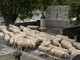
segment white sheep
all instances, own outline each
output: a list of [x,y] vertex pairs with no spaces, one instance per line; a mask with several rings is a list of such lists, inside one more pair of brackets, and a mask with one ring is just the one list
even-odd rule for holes
[[51,40],[53,42],[51,43],[57,46],[60,46],[61,48],[61,44],[60,43],[62,39],[58,37],[54,36],[56,37],[53,36]]
[[66,52],[60,49],[54,48],[52,50],[51,48],[50,54],[57,57],[61,58],[65,58],[69,56],[68,52]]
[[70,56],[73,57],[79,54],[80,54],[80,50],[77,49],[73,47],[72,46],[69,50]]
[[1,31],[5,34],[10,34],[10,31],[9,31],[5,29]]
[[41,44],[38,48],[39,51],[46,52],[48,53],[51,49],[51,47],[47,47],[42,45]]
[[61,42],[62,46],[68,49],[71,49],[69,48],[73,47],[71,43],[70,42],[66,40],[62,40]]
[[72,42],[73,46],[78,49],[80,50],[80,43],[78,42]]
[[4,40],[6,41],[7,45],[9,44],[10,40],[10,36],[7,34],[4,35]]
[[18,49],[21,49],[22,51],[22,48],[26,48],[23,50],[25,50],[30,47],[31,47],[30,40],[26,40],[23,38],[19,38],[19,40],[17,42]]
[[4,37],[4,33],[2,32],[0,32],[0,37],[4,38],[2,37]]
[[64,50],[62,51],[68,52],[68,49],[63,49],[65,48],[55,46],[51,44],[50,44],[47,46],[52,48],[52,49],[56,48],[57,49]]
[[67,36],[59,35],[55,35],[58,37],[62,39],[63,40],[68,40],[70,38]]

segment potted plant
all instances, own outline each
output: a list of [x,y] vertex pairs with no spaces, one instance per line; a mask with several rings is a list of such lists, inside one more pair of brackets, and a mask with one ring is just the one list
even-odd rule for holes
[[33,16],[32,15],[32,11],[35,10],[39,9],[44,10],[48,7],[47,6],[51,4],[53,0],[0,0],[0,12],[4,19],[5,25],[13,24],[18,16],[19,15],[21,19],[29,17]]

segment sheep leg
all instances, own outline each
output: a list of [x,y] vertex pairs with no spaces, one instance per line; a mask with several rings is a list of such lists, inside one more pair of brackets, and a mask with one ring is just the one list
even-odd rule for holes
[[16,47],[20,50],[20,46]]
[[21,52],[22,51],[22,47],[20,47]]
[[17,48],[16,44],[14,44],[13,48]]
[[44,59],[46,57],[46,53],[44,53],[43,55]]
[[9,41],[6,41],[6,45],[9,46]]
[[28,50],[27,49],[27,47],[25,47],[24,51]]

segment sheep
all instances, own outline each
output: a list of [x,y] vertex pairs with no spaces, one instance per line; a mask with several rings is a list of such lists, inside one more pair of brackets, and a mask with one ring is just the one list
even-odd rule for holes
[[54,36],[56,37],[53,36],[51,40],[52,44],[57,45],[55,46],[60,46],[61,47],[60,41],[61,43],[61,38]]
[[13,35],[10,40],[10,44],[13,45],[14,44],[14,40],[15,40],[13,37]]
[[40,43],[44,40],[40,37],[35,38],[31,36],[26,36],[28,37],[26,38],[31,40],[31,43],[33,43],[33,46],[38,47],[36,46],[40,45]]
[[32,49],[36,48],[37,43],[36,45],[34,41],[34,40],[29,39],[30,41],[30,48],[34,48]]
[[20,31],[21,30],[11,27],[9,27],[9,30],[15,33],[19,33]]
[[40,44],[44,46],[48,46],[52,43],[51,42],[50,40],[46,41],[48,40],[44,41]]
[[55,35],[58,37],[62,39],[62,40],[66,40],[70,42],[74,42],[76,40],[71,39],[67,36],[59,35]]
[[22,32],[17,33],[21,36],[27,38],[27,34],[21,31]]
[[62,39],[63,40],[68,40],[70,38],[67,36],[59,35],[55,35],[58,37]]
[[[12,36],[10,40],[10,44],[13,45],[14,49],[15,47],[19,49],[20,48],[17,43],[19,43],[17,42],[21,40],[22,41],[20,37],[13,35],[15,36]],[[24,41],[23,40],[23,42],[24,42]]]
[[6,40],[7,45],[9,45],[10,40],[10,36],[7,34],[4,35],[5,42]]
[[1,31],[5,34],[8,34],[9,36],[10,32],[11,31],[9,31],[5,29]]
[[[27,33],[32,31],[30,28],[22,26],[20,26],[20,28],[22,31]],[[29,32],[26,32],[27,31]]]
[[67,39],[68,42],[72,43],[73,42],[77,42],[73,39],[69,39],[71,38]]
[[9,27],[16,28],[14,29],[20,30],[17,26],[13,25],[10,24]]
[[80,43],[76,42],[72,42],[73,46],[78,49],[80,50]]
[[12,34],[10,41],[10,44],[15,46],[12,47],[16,47],[17,43],[17,42],[22,36],[18,34]]
[[51,44],[49,44],[48,47],[54,48],[62,50],[66,52],[68,52],[68,49],[63,49],[65,48],[55,46]]
[[[16,45],[18,49],[22,49],[22,47],[27,47],[25,48],[30,47],[32,48],[32,46],[35,47],[34,45],[36,44],[32,43],[34,42],[29,39],[25,38],[24,37],[19,35],[20,34],[14,34],[11,39],[10,42],[10,44],[13,44],[15,48]],[[30,43],[30,41],[31,41],[31,42]]]
[[60,49],[55,48],[51,49],[51,51],[49,53],[54,56],[61,58],[65,58],[69,56],[68,52],[66,52]]
[[25,27],[21,25],[20,24],[20,28],[19,26],[20,30],[23,30]]
[[0,31],[1,31],[8,28],[6,27],[8,26],[3,25],[1,26],[0,27]]
[[51,37],[53,40],[56,36],[55,35],[51,35]]
[[20,29],[25,33],[30,36],[32,36],[33,35],[34,37],[33,31],[32,33],[28,28],[27,28],[23,26],[20,26]]
[[19,50],[20,48],[22,51],[22,48],[25,48],[24,51],[28,48],[32,48],[36,46],[35,45],[34,42],[29,39],[22,37],[18,37],[18,39],[15,39],[17,40],[13,42],[16,43]]
[[10,37],[11,37],[15,34],[12,32],[9,33]]
[[0,32],[0,37],[4,38],[2,37],[4,37],[4,33],[2,32]]
[[26,39],[21,38],[21,40],[18,40],[17,43],[18,49],[21,49],[22,51],[22,48],[26,48],[23,50],[26,51],[26,49],[32,47],[30,40],[28,39],[24,40]]
[[19,33],[20,31],[20,30],[17,26],[13,25],[9,25],[9,30],[15,33]]
[[42,32],[41,31],[39,35],[42,37],[50,37],[50,35],[46,33]]
[[35,48],[36,44],[35,40],[37,40],[33,37],[29,36],[27,36],[27,40],[28,38],[30,40],[32,45],[33,45],[33,48]]
[[38,48],[39,51],[46,52],[48,53],[51,49],[51,47],[47,47],[42,45],[41,44]]
[[77,49],[73,47],[72,46],[69,50],[69,53],[71,57],[73,57],[79,54],[80,54],[80,50]]
[[37,30],[33,30],[33,31],[35,34],[39,34],[41,33]]
[[12,36],[10,40],[10,45],[13,45],[14,48],[17,48],[17,43],[19,36],[15,34],[13,35]]
[[20,26],[20,29],[29,36],[36,37],[35,35],[37,34],[35,33],[39,31],[36,31],[30,29],[30,28],[22,26]]
[[44,40],[37,38],[36,38],[33,40],[35,44],[36,49],[43,41]]
[[23,47],[26,47],[26,41],[24,40],[17,40],[17,45],[18,49],[22,50]]
[[69,48],[73,47],[71,43],[66,40],[62,40],[61,43],[61,44],[64,48],[71,49]]

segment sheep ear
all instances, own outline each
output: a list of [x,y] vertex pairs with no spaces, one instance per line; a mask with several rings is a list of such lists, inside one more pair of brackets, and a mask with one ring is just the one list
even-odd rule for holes
[[76,56],[71,59],[73,60],[80,60],[80,54],[76,55]]

